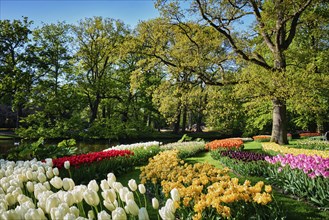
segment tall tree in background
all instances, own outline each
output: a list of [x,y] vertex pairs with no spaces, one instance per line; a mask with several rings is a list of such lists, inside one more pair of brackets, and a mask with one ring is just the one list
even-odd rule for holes
[[[226,39],[231,48],[232,52],[243,60],[253,64],[264,69],[263,73],[269,72],[278,74],[281,78],[285,78],[287,74],[286,70],[287,64],[286,52],[295,38],[299,21],[306,9],[314,6],[316,1],[308,0],[287,1],[283,0],[264,1],[248,0],[238,1],[216,0],[212,1],[208,0],[194,0],[188,9],[183,11],[178,1],[167,1],[159,0],[157,5],[165,16],[180,23],[188,18],[188,14],[197,19],[201,18],[218,32],[222,36]],[[271,141],[281,144],[288,143],[287,136],[286,101],[286,97],[272,97],[273,112],[272,136]],[[237,23],[246,18],[252,19],[255,21],[249,35],[246,34]],[[273,79],[273,84],[278,83]]]
[[115,72],[116,65],[115,65],[119,57],[119,49],[122,44],[124,37],[127,33],[127,30],[125,26],[121,21],[107,18],[95,17],[93,18],[87,18],[80,21],[78,25],[73,27],[74,32],[78,43],[78,51],[76,55],[79,62],[80,73],[79,78],[79,83],[88,101],[90,110],[90,118],[89,123],[92,124],[97,117],[100,103],[109,89],[109,82],[111,73]]
[[11,21],[7,20],[0,20],[0,82],[1,80],[0,89],[0,99],[11,105],[13,109],[17,112],[17,127],[22,114],[22,112],[24,105],[27,101],[30,90],[33,82],[34,72],[30,67],[33,57],[28,45],[30,41],[29,36],[31,33],[30,26],[32,23],[26,17],[22,20],[15,20]]

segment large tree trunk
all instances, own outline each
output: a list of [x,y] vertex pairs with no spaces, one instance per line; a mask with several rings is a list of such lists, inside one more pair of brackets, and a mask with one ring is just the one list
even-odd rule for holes
[[187,108],[185,105],[183,109],[182,125],[182,132],[184,133],[186,131],[187,117]]
[[177,118],[174,125],[173,133],[175,134],[179,133],[179,129],[180,125],[179,127],[180,123],[181,114],[180,112],[177,116]]
[[273,105],[273,122],[272,131],[271,142],[273,142],[277,143],[281,145],[286,144],[288,144],[287,134],[287,130],[286,126],[287,122],[286,117],[286,105],[285,101],[284,101],[276,99],[272,101]]

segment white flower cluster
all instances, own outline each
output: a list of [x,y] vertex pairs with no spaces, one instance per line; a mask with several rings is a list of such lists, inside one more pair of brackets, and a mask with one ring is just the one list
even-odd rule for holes
[[204,147],[205,143],[202,141],[203,142],[191,141],[189,142],[176,142],[167,144],[160,146],[161,149],[166,150],[170,150],[183,148],[191,146],[197,146]]
[[[106,179],[102,180],[99,185],[95,180],[90,181],[88,185],[76,185],[72,179],[68,178],[60,178],[58,168],[53,168],[52,159],[46,159],[46,162],[41,162],[34,159],[30,161],[20,161],[14,162],[10,161],[0,160],[0,219],[42,219],[63,219],[65,220],[76,219],[80,220],[85,219],[105,219],[122,220],[139,217],[138,219],[149,220],[147,209],[141,203],[137,204],[134,195],[138,197],[143,194],[145,201],[145,194],[146,190],[143,184],[137,185],[136,181],[132,179],[128,184],[129,188],[116,181],[116,177],[113,173],[109,173]],[[86,205],[89,205],[89,209],[85,210]],[[69,163],[65,165],[69,170]]]
[[117,150],[129,150],[142,149],[146,149],[150,147],[159,146],[163,143],[156,141],[151,141],[149,142],[141,143],[137,143],[126,145],[118,145],[104,150],[102,151]]

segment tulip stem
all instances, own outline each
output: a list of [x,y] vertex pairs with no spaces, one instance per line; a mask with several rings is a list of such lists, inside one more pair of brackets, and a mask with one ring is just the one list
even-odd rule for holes
[[144,198],[145,208],[147,208],[147,203],[145,194],[143,194]]
[[139,203],[140,208],[142,206],[139,194],[138,194],[136,190],[135,193],[137,196]]

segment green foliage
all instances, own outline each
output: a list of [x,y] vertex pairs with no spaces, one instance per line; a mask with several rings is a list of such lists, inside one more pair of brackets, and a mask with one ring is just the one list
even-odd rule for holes
[[309,149],[320,150],[329,150],[329,143],[328,141],[318,140],[297,140],[295,145],[292,146],[295,148]]
[[72,155],[76,154],[77,150],[76,143],[74,139],[66,140],[64,140],[57,145],[52,145],[46,146],[44,140],[44,138],[39,138],[36,142],[30,143],[21,143],[18,147],[10,149],[8,154],[7,157],[8,160],[29,160],[35,158],[39,160],[43,160],[47,158],[54,158]]
[[179,143],[184,142],[192,141],[193,138],[189,136],[186,134],[184,134],[180,140],[178,140]]

